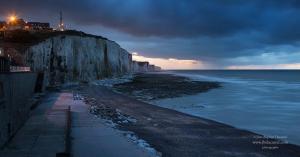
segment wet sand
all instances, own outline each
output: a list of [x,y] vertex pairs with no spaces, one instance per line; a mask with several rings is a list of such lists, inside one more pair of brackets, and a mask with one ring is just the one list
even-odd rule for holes
[[159,99],[168,98],[172,98],[181,96],[186,95],[192,95],[198,93],[206,92],[212,89],[221,87],[221,83],[217,82],[199,81],[194,81],[182,76],[176,76],[168,74],[156,73],[142,73],[134,76],[131,82],[128,82],[120,84],[114,85],[113,88],[116,91],[141,100],[148,101]]
[[[118,128],[123,130],[135,132],[139,137],[145,140],[165,157],[196,157],[203,156],[222,157],[226,156],[255,157],[262,157],[266,156],[273,157],[300,157],[300,147],[295,145],[287,144],[283,144],[276,140],[270,139],[260,139],[261,136],[245,130],[241,130],[228,125],[227,125],[210,120],[189,115],[172,110],[152,105],[135,99],[133,94],[131,98],[123,94],[119,94],[105,87],[89,85],[91,86],[82,87],[80,90],[86,96],[86,101],[95,107],[99,107],[94,114],[102,115],[101,117],[109,119],[118,124]],[[121,122],[116,113],[120,113],[135,120],[134,122],[124,123]],[[254,144],[255,140],[257,142],[273,142],[276,144]],[[155,78],[151,78],[152,81],[156,79]]]

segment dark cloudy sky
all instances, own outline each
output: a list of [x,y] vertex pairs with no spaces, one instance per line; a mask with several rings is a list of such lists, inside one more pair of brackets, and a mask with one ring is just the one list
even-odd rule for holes
[[179,62],[189,64],[187,68],[300,68],[300,0],[294,0],[183,0],[1,0],[0,17],[4,20],[7,15],[13,12],[29,21],[48,21],[55,25],[58,23],[58,14],[60,10],[63,10],[66,25],[70,28],[83,30],[87,32],[104,36],[116,41],[130,52],[138,52],[137,58],[148,58],[154,62],[169,62],[167,68],[179,68],[180,64],[173,64]]

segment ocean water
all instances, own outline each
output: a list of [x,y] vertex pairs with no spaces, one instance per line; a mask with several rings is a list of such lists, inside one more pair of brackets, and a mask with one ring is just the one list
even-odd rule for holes
[[177,110],[189,114],[210,119],[227,124],[231,125],[237,128],[249,130],[261,134],[269,136],[275,136],[286,137],[287,142],[300,145],[300,71],[284,70],[253,70],[249,71],[245,70],[238,70],[234,71],[230,70],[211,70],[203,71],[170,71],[169,73],[188,77],[195,80],[216,81],[221,82],[223,87],[221,88],[210,90],[209,92],[197,94],[192,96],[185,96],[177,98],[157,100],[152,103],[160,106]]

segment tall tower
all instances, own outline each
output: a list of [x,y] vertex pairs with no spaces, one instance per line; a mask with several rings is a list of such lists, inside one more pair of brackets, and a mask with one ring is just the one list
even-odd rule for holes
[[63,14],[61,10],[60,13],[60,17],[59,28],[58,28],[60,31],[64,31],[65,29],[65,27],[63,21]]

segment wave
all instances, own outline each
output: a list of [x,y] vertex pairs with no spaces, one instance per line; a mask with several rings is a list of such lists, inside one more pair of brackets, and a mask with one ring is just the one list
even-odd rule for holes
[[264,86],[265,87],[277,87],[283,89],[300,89],[300,82],[298,83],[294,83],[282,81],[261,80],[253,79],[234,78],[221,77],[204,75],[199,74],[195,74],[179,72],[169,71],[170,72],[166,72],[166,73],[178,76],[183,76],[195,81],[212,81],[224,83],[229,83],[233,84],[246,85],[256,87],[260,87]]
[[[208,92],[190,96],[186,96],[175,98],[158,100],[154,104],[179,111],[190,115],[202,117],[210,119],[234,126],[238,128],[249,130],[261,134],[269,136],[274,135],[280,135],[287,136],[289,143],[300,144],[300,139],[298,135],[300,130],[299,123],[300,99],[299,95],[300,91],[300,78],[298,82],[295,74],[286,76],[296,80],[292,83],[280,78],[281,73],[275,73],[274,75],[275,79],[259,74],[253,73],[249,73],[242,78],[233,78],[226,71],[219,76],[215,75],[207,75],[200,72],[169,71],[168,74],[186,77],[192,80],[199,81],[213,81],[220,82],[223,87],[211,90]],[[249,76],[253,78],[244,77]]]

